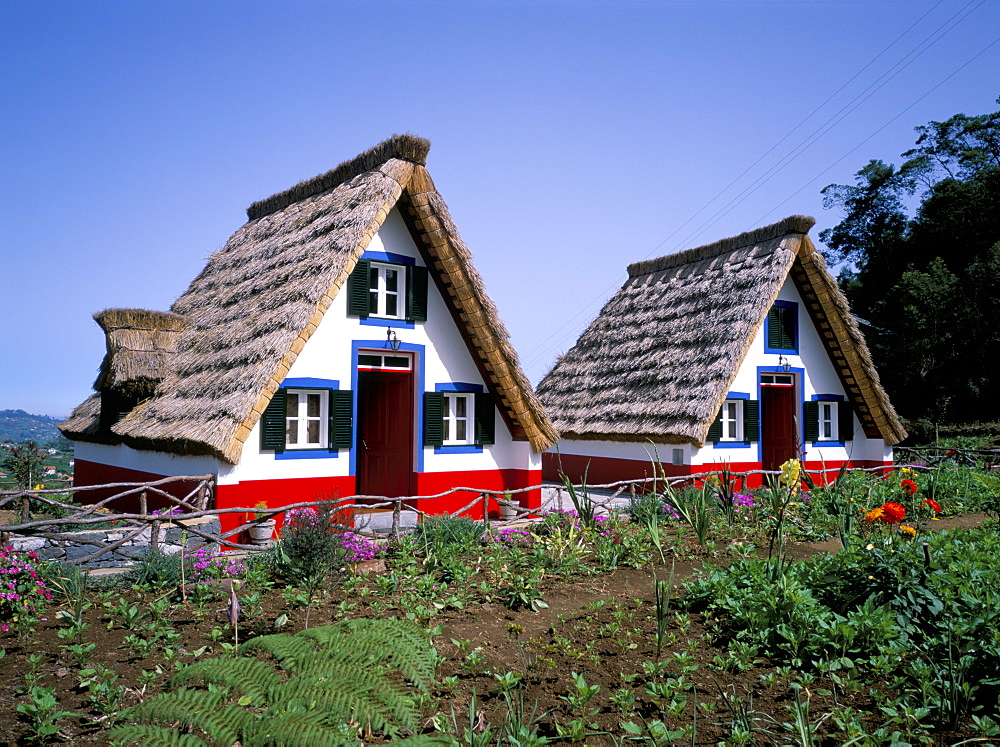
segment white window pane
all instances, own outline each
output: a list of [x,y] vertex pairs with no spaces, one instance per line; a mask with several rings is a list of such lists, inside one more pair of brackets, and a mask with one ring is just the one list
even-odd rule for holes
[[310,420],[308,423],[308,432],[307,443],[314,444],[318,444],[320,440],[320,422],[317,420]]
[[321,394],[309,394],[307,397],[307,417],[319,417],[321,413]]
[[467,420],[456,420],[456,434],[455,441],[463,441],[467,440]]

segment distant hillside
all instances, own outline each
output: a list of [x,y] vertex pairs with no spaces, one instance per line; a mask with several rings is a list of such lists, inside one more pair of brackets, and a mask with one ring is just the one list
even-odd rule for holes
[[7,441],[18,443],[28,440],[33,440],[39,444],[44,444],[62,437],[56,426],[62,419],[49,416],[30,414],[22,410],[0,410],[0,442]]

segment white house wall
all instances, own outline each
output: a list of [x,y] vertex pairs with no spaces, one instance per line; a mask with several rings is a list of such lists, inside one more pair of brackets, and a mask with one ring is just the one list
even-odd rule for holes
[[[842,395],[847,400],[846,392],[792,279],[786,278],[776,299],[796,303],[799,349],[799,354],[783,354],[793,370],[798,369],[803,372],[796,376],[797,398],[799,402],[810,401],[814,394]],[[806,442],[804,458],[809,461],[841,462],[847,460],[891,461],[892,453],[881,438],[866,439],[856,416],[852,419],[855,436],[843,446],[816,446]],[[731,392],[749,393],[754,400],[758,397],[759,366],[780,371],[779,354],[765,352],[764,328],[762,324],[755,337],[730,389]],[[710,442],[693,454],[692,463],[697,465],[722,462],[759,461],[758,444],[753,444],[750,449],[736,449],[714,446]],[[803,440],[801,410],[799,406],[799,441]],[[753,459],[747,459],[746,452],[753,454]]]
[[184,456],[151,451],[136,450],[125,445],[108,445],[79,441],[74,441],[74,459],[108,466],[124,468],[157,475],[180,476],[200,476],[216,473],[219,465],[218,459],[207,456]]

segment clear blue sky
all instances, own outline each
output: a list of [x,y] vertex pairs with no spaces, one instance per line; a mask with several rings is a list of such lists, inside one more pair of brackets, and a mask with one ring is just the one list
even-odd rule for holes
[[427,165],[471,250],[532,380],[537,381],[620,285],[627,263],[723,238],[794,213],[814,215],[821,230],[840,220],[835,211],[824,211],[819,189],[832,182],[845,183],[872,157],[893,162],[913,143],[913,126],[953,115],[994,111],[1000,90],[1000,4],[993,0],[578,0],[430,1],[211,0],[47,2],[7,0],[0,29],[0,253],[2,261],[0,407],[63,416],[88,395],[103,354],[103,336],[90,315],[108,306],[166,309],[243,221],[248,204],[322,172],[398,131],[421,135],[433,142]]

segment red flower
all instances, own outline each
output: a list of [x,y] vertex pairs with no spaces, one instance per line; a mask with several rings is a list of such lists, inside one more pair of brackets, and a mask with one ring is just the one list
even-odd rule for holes
[[882,507],[883,513],[882,522],[888,524],[896,524],[900,522],[905,518],[906,512],[905,507],[898,503],[894,502],[887,502]]
[[903,490],[907,495],[911,497],[918,491],[918,487],[914,481],[909,479],[905,479],[901,481],[901,486]]
[[926,499],[922,502],[926,504],[934,511],[935,514],[939,514],[942,510],[939,503],[932,499]]

